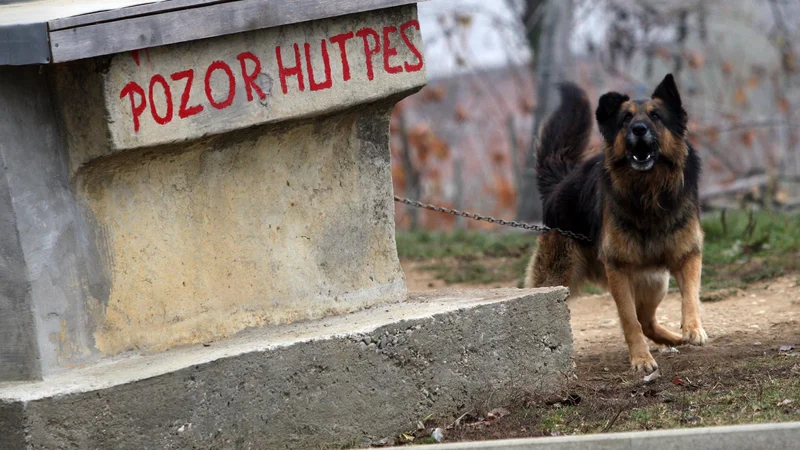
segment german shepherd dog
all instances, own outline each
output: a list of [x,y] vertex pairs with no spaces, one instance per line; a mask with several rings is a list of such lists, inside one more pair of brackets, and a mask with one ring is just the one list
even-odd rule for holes
[[[592,238],[590,244],[553,232],[540,236],[526,274],[525,287],[568,286],[574,291],[587,280],[606,287],[614,297],[633,370],[648,373],[658,369],[645,337],[658,344],[674,346],[684,343],[703,345],[708,340],[699,316],[699,304],[703,235],[699,218],[698,183],[701,170],[701,160],[686,139],[687,115],[672,74],[667,74],[649,99],[632,100],[626,95],[611,91],[600,97],[595,115],[604,143],[602,151],[594,156],[586,152],[592,128],[591,107],[584,91],[572,84],[561,85],[561,105],[540,130],[537,158],[537,180],[543,204],[544,224],[580,233]],[[656,321],[656,310],[667,292],[670,272],[675,277],[682,296],[682,335],[666,329]]]

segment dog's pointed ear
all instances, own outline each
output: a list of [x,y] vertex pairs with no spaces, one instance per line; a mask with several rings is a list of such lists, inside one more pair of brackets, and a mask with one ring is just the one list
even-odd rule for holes
[[682,101],[676,84],[673,76],[670,72],[665,77],[652,94],[652,98],[661,100],[667,108],[669,108],[676,116],[683,125],[688,121],[688,116],[682,105]]
[[616,119],[620,109],[621,105],[630,99],[627,95],[621,94],[617,92],[608,92],[600,97],[595,115],[601,133],[608,142],[613,141],[616,134]]

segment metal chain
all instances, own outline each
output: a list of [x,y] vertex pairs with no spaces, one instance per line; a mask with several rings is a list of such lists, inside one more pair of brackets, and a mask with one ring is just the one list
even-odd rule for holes
[[569,238],[591,242],[590,238],[582,234],[566,230],[544,226],[515,221],[509,221],[488,216],[451,209],[424,203],[400,197],[394,196],[394,201],[418,208],[454,215],[480,221],[484,221],[496,224],[529,230],[542,233],[546,233],[551,231],[555,231]]

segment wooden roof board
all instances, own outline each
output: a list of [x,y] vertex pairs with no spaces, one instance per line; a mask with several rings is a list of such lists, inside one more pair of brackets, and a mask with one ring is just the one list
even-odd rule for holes
[[423,0],[147,0],[35,0],[8,4],[0,3],[0,65],[19,65],[57,63],[194,40],[373,10],[416,3]]

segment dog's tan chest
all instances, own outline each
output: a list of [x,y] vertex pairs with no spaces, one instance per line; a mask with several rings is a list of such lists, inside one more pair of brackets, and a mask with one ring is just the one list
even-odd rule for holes
[[641,238],[623,230],[606,221],[601,235],[600,258],[605,264],[610,264],[617,267],[644,268],[671,268],[676,266],[688,255],[701,252],[702,246],[703,234],[698,220],[693,218],[687,225],[671,233],[650,237]]

